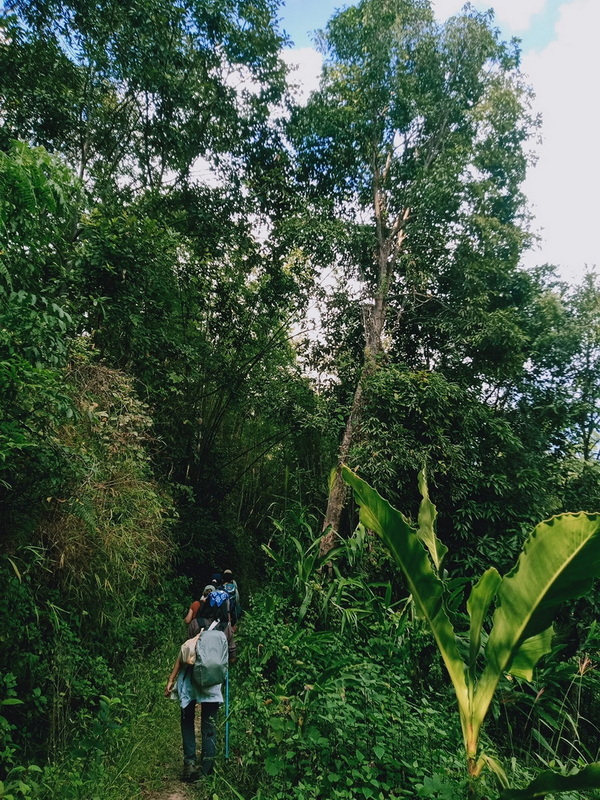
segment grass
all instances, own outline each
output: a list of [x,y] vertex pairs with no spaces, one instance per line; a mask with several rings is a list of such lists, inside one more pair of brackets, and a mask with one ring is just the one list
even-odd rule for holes
[[169,643],[129,668],[123,677],[121,697],[101,699],[97,716],[87,723],[85,731],[72,746],[68,757],[58,764],[45,769],[44,787],[40,797],[66,800],[140,800],[160,791],[179,776],[181,752],[178,709],[175,703],[163,697],[163,688],[171,668],[176,645]]

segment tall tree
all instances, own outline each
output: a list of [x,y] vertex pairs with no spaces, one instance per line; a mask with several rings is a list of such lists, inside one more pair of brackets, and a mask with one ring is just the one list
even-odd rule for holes
[[11,535],[11,523],[17,518],[29,520],[30,525],[43,510],[36,502],[54,491],[48,488],[57,484],[71,469],[64,449],[57,444],[56,432],[73,412],[72,403],[67,395],[61,370],[67,362],[69,341],[73,333],[71,277],[74,254],[72,232],[83,206],[80,183],[66,166],[42,148],[33,148],[16,141],[7,153],[0,152],[0,529]]
[[569,302],[573,343],[577,343],[563,378],[569,383],[571,432],[575,453],[586,462],[598,461],[600,457],[600,284],[598,276],[595,272],[587,272],[581,284],[570,293]]
[[[285,68],[279,54],[286,37],[277,28],[277,0],[102,0],[94,5],[76,0],[13,0],[0,15],[0,151],[13,136],[44,145],[68,161],[89,188],[91,212],[71,231],[76,247],[74,304],[78,326],[107,363],[137,379],[136,389],[151,406],[158,440],[156,461],[183,492],[216,509],[227,496],[235,506],[235,492],[263,467],[282,482],[285,468],[272,468],[279,455],[285,463],[285,443],[294,438],[303,414],[297,406],[312,402],[305,380],[297,372],[288,329],[299,296],[294,270],[255,235],[257,213],[268,226],[270,214],[283,214],[287,203],[286,160],[271,115],[285,91]],[[262,501],[270,492],[256,479]],[[219,181],[201,182],[207,171]],[[278,408],[293,412],[286,420]]]
[[598,378],[600,366],[600,282],[596,271],[590,270],[578,286],[570,286],[557,280],[552,269],[546,266],[540,269],[546,289],[537,298],[534,314],[538,324],[532,343],[532,354],[525,378],[520,388],[519,411],[522,417],[535,416],[536,428],[546,430],[549,451],[555,463],[555,492],[559,510],[599,507],[600,499],[600,385]]
[[[523,199],[518,186],[525,176],[526,158],[522,147],[534,124],[528,113],[529,94],[518,72],[518,50],[501,42],[489,15],[467,10],[440,26],[436,23],[428,0],[366,0],[333,16],[319,42],[325,58],[320,88],[293,120],[291,132],[297,147],[299,169],[314,204],[343,220],[347,229],[353,277],[361,286],[364,341],[364,359],[340,446],[339,463],[346,461],[360,428],[365,384],[385,355],[384,334],[392,296],[401,301],[395,312],[401,324],[404,313],[417,302],[444,302],[445,284],[467,259],[493,262],[497,269],[514,269],[526,238],[521,226]],[[333,529],[323,541],[323,550],[331,546],[346,495],[338,467],[329,495],[324,525]]]
[[278,101],[284,86],[284,68],[278,56],[283,40],[275,25],[276,0],[226,0],[217,4],[204,0],[125,0],[103,0],[95,4],[79,0],[11,0],[0,20],[0,96],[2,100],[1,148],[9,137],[25,139],[62,153],[81,177],[92,177],[99,187],[129,184],[134,187],[152,187],[186,177],[199,156],[209,160],[219,154],[242,154],[268,116],[270,105]]

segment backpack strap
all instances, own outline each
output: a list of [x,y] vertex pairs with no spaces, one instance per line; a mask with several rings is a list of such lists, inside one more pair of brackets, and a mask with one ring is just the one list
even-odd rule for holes
[[205,630],[208,631],[212,630],[219,624],[218,620],[214,620],[209,626],[209,627],[205,629],[205,628],[200,629],[200,631],[198,635],[198,640],[200,639],[202,634]]

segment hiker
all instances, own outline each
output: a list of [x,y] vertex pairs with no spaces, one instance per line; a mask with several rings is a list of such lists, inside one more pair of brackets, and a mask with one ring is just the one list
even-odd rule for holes
[[[219,707],[223,702],[222,683],[201,687],[195,678],[197,669],[200,665],[200,642],[203,635],[221,631],[225,637],[225,668],[235,660],[236,648],[232,630],[228,621],[227,594],[222,591],[213,591],[207,595],[203,610],[204,618],[196,618],[201,629],[200,634],[185,642],[179,653],[165,688],[165,696],[170,696],[176,682],[178,696],[181,708],[181,727],[184,763],[182,781],[195,781],[201,774],[208,775],[213,773],[216,751],[216,718]],[[201,704],[201,730],[202,742],[200,764],[196,763],[196,742],[194,722],[196,703]],[[192,667],[192,655],[195,662]],[[205,643],[210,639],[207,635]]]
[[188,637],[191,638],[199,632],[198,618],[202,618],[207,596],[216,589],[211,583],[204,588],[201,600],[193,601],[183,622],[188,625]]
[[239,591],[237,583],[234,579],[232,571],[229,569],[225,569],[222,576],[223,582],[223,588],[227,593],[229,597],[229,604],[230,620],[231,624],[234,629],[241,615],[241,608]]
[[223,587],[223,583],[222,574],[219,572],[213,572],[211,576],[211,583],[215,589],[221,590]]

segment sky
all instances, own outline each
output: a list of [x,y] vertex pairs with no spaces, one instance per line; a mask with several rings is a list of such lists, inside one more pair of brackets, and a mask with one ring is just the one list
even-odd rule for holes
[[[518,37],[522,44],[522,71],[527,75],[536,95],[534,109],[542,115],[542,143],[534,147],[538,162],[530,170],[523,188],[534,216],[533,229],[541,238],[539,247],[523,257],[525,266],[549,263],[557,266],[562,277],[572,283],[580,281],[587,267],[600,267],[600,90],[600,49],[597,38],[600,27],[600,0],[474,0],[473,5],[481,11],[494,7],[496,23],[506,38]],[[312,32],[325,26],[330,16],[337,10],[352,3],[338,0],[287,0],[280,12],[282,26],[295,44],[285,57],[287,62],[297,64],[295,79],[304,95],[317,86],[321,59],[313,47]],[[431,0],[439,20],[444,20],[461,9],[464,0]]]

